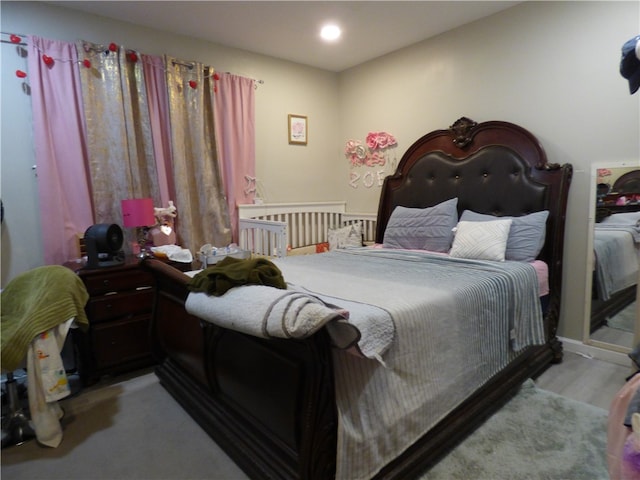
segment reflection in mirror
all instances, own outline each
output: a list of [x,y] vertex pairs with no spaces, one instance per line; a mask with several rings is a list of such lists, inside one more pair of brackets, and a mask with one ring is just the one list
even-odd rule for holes
[[588,321],[590,340],[610,346],[615,350],[628,351],[634,347],[637,318],[637,288],[640,266],[640,168],[636,166],[624,166],[620,167],[596,167],[594,171],[595,181],[593,186],[594,192],[593,218],[591,268],[591,306]]

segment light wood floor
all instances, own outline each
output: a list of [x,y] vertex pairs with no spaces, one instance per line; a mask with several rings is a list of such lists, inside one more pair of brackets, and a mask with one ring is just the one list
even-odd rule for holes
[[606,326],[602,326],[590,335],[591,340],[596,340],[602,342],[629,348],[630,350],[634,345],[634,337],[633,332],[629,332],[622,330]]
[[618,391],[626,382],[626,378],[633,373],[630,359],[628,367],[592,358],[587,358],[576,353],[565,351],[563,361],[558,364],[553,365],[535,380],[536,385],[541,388],[586,403],[608,410],[611,402]]

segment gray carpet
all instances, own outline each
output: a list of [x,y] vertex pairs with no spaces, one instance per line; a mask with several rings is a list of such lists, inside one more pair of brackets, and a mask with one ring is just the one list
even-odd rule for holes
[[[64,422],[65,437],[61,446],[55,450],[41,447],[34,442],[2,450],[2,479],[105,479],[109,480],[186,479],[211,479],[238,480],[247,478],[190,418],[158,383],[153,374],[148,374],[124,382],[85,392],[63,403],[67,413]],[[473,480],[606,479],[606,411],[538,389],[530,380],[511,401],[423,477],[424,480],[455,479]]]
[[84,392],[78,396],[62,402],[66,415],[63,420],[64,436],[62,444],[56,449],[41,447],[34,441],[15,447],[2,449],[1,476],[3,480],[28,480],[76,480],[224,479],[243,480],[248,478],[173,399],[159,383],[153,372],[145,375],[98,389]]

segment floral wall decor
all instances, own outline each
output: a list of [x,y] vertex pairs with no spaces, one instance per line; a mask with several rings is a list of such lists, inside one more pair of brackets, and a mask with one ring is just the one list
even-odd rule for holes
[[[364,166],[369,167],[383,167],[388,164],[388,149],[397,145],[397,142],[394,136],[386,132],[371,132],[367,134],[364,146],[359,140],[347,140],[345,147],[345,155],[351,163],[351,168]],[[377,181],[378,186],[381,186],[385,176],[385,172],[383,168],[374,173],[368,170],[364,175],[352,170],[350,173],[350,178],[349,185],[356,189],[361,179],[365,187],[370,188]]]
[[597,169],[597,183],[607,183],[606,180],[608,179],[604,178],[612,175],[612,171],[610,169],[606,168],[601,168]]

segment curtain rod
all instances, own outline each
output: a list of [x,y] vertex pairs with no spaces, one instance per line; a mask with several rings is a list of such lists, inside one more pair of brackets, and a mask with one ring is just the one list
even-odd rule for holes
[[172,60],[172,64],[175,65],[181,65],[186,67],[190,69],[193,69],[194,65],[193,63],[186,63],[175,60]]
[[[189,63],[181,62],[176,60],[172,60],[172,64],[176,65],[177,64],[182,65],[190,69],[193,69],[194,65],[193,63]],[[16,45],[26,46],[27,44],[26,42],[14,43],[14,42],[1,39],[0,43],[4,43]],[[12,33],[0,31],[0,34],[5,35],[16,35],[21,37],[27,37],[27,35],[18,33]],[[247,77],[249,78],[258,84],[265,84],[264,80]],[[231,72],[224,72],[228,74],[234,74]],[[95,49],[96,52],[100,50]],[[93,50],[95,48],[90,48]]]
[[[249,77],[244,77],[243,75],[235,74],[232,72],[227,71],[224,73],[232,75],[237,75],[246,78],[250,78],[248,79],[252,80],[258,84],[264,84],[265,82],[265,81],[261,79],[257,79]],[[257,84],[256,87],[257,89]]]
[[28,44],[24,42],[19,42],[15,43],[11,41],[4,40],[0,40],[0,43],[5,43],[14,45],[25,46]]
[[[0,39],[0,43],[6,43],[16,45],[26,46],[28,44],[25,42],[17,42],[9,41],[2,39],[1,41]],[[28,36],[23,34],[18,33],[0,32],[0,34],[9,36],[14,35],[16,35],[22,38]]]
[[[176,60],[172,60],[172,64],[175,65],[181,65],[186,67],[190,69],[193,69],[194,65],[193,63],[189,63],[181,62]],[[249,79],[252,80],[258,84],[265,84],[264,80],[260,79],[256,79],[248,77],[244,77]],[[231,72],[228,71],[224,73],[226,73],[232,75],[238,75]],[[214,68],[214,72],[215,71],[215,67],[210,68]]]

